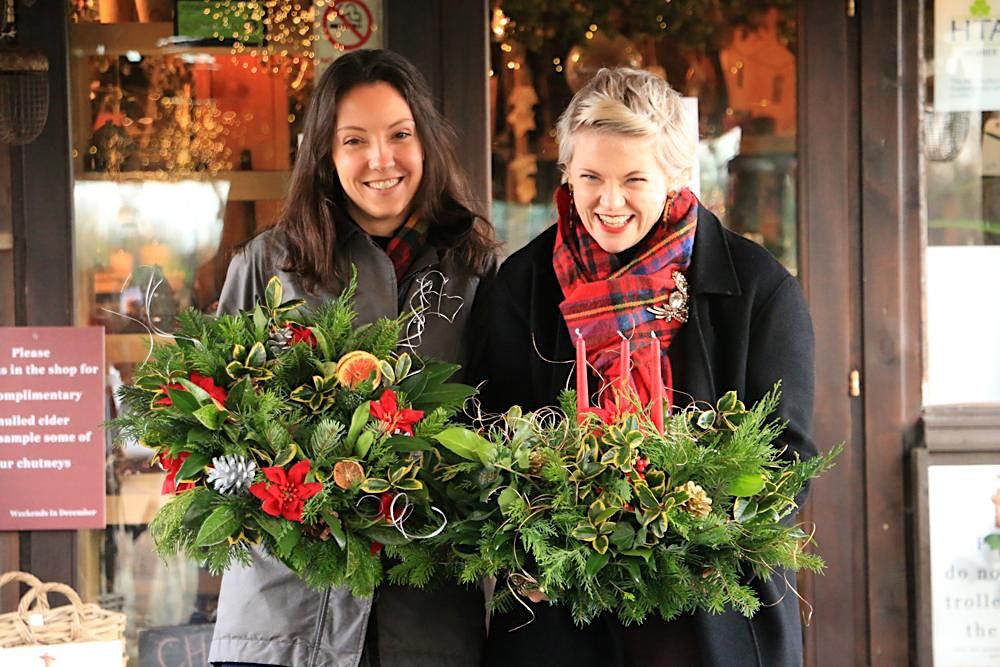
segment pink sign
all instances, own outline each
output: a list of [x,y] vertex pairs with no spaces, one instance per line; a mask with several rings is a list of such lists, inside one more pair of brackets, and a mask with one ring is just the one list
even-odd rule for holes
[[0,327],[0,531],[96,528],[105,528],[105,441],[103,429],[105,399],[104,330],[99,327]]

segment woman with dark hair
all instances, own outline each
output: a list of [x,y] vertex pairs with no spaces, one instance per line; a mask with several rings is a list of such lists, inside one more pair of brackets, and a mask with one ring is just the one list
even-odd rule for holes
[[[495,246],[490,225],[473,211],[469,190],[454,152],[452,131],[435,108],[425,81],[416,69],[401,56],[385,50],[361,50],[340,57],[320,77],[307,112],[304,133],[284,208],[276,225],[252,239],[232,260],[220,299],[219,312],[233,312],[253,307],[261,298],[270,276],[280,277],[286,298],[304,298],[312,307],[339,294],[356,268],[358,324],[398,315],[421,302],[439,305],[422,311],[422,330],[409,341],[421,355],[462,363],[466,361],[471,305],[481,280],[495,269]],[[209,660],[226,665],[250,664],[312,667],[477,666],[484,638],[484,606],[481,591],[450,588],[421,591],[385,585],[376,591],[374,600],[354,597],[347,589],[312,590],[279,562],[255,551],[252,564],[225,572]]]
[[[597,403],[610,410],[616,408],[616,387],[627,381],[646,405],[659,382],[667,386],[669,405],[684,406],[694,401],[712,403],[731,389],[747,404],[756,402],[780,380],[782,394],[776,417],[788,423],[781,437],[784,457],[811,457],[816,451],[810,435],[813,406],[813,328],[798,282],[764,248],[722,227],[687,187],[697,155],[697,139],[679,94],[661,79],[643,70],[603,69],[575,95],[556,126],[564,184],[556,191],[557,223],[505,262],[482,302],[487,312],[482,361],[471,375],[487,380],[480,395],[484,409],[498,413],[516,404],[528,411],[555,404],[573,372],[574,342],[582,336]],[[610,613],[577,628],[568,609],[546,604],[532,604],[532,619],[519,604],[492,619],[484,663],[488,667],[543,665],[551,667],[796,667],[802,663],[802,642],[794,575],[777,573],[770,581],[749,581],[764,605],[751,620],[730,608],[716,615],[699,609],[667,622],[657,617],[626,628]],[[620,336],[631,339],[632,358],[621,360]]]

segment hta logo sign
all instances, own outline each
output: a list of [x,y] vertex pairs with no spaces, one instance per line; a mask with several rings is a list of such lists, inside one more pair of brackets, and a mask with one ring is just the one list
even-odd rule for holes
[[993,10],[988,0],[976,0],[968,6],[969,18],[951,19],[950,24],[950,35],[952,43],[977,43],[990,45],[1000,43],[1000,18],[991,17]]

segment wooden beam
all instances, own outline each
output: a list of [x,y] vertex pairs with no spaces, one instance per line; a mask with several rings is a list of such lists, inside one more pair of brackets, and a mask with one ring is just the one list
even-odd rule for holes
[[856,26],[838,3],[802,2],[799,11],[798,64],[799,208],[799,274],[811,309],[816,337],[816,401],[814,435],[818,447],[824,450],[842,441],[848,444],[837,465],[812,486],[810,500],[802,517],[815,523],[817,550],[828,562],[824,576],[800,578],[802,594],[814,614],[805,629],[805,664],[809,666],[868,664],[868,629],[865,611],[866,592],[864,523],[856,519],[864,515],[864,466],[861,399],[849,397],[848,380],[852,369],[861,369],[860,245],[857,100],[858,96]]
[[920,211],[922,191],[919,169],[919,137],[921,4],[903,0],[874,0],[858,4],[861,60],[860,139],[862,240],[863,310],[865,441],[865,502],[870,664],[910,665],[913,615],[908,577],[911,567],[907,514],[910,503],[905,479],[909,449],[916,439],[921,403],[922,365],[921,301],[921,269],[925,230]]

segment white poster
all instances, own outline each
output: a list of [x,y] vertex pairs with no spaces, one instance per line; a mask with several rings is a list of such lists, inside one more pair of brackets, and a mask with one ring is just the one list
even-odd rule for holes
[[36,645],[13,648],[0,649],[0,663],[5,667],[58,667],[62,666],[113,667],[120,667],[124,666],[123,653],[123,644],[121,640],[114,640],[48,645]]
[[317,77],[335,60],[345,52],[361,48],[374,49],[382,47],[382,33],[383,15],[382,0],[325,0],[325,2],[314,2],[316,40],[314,44],[316,75]]
[[935,0],[934,85],[934,107],[936,111],[979,111],[1000,109],[1000,0]]
[[1000,664],[1000,551],[989,544],[995,541],[1000,548],[1000,465],[933,465],[928,468],[930,559],[934,667],[994,667]]

